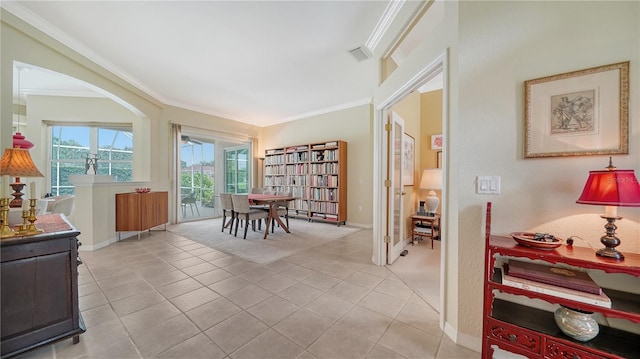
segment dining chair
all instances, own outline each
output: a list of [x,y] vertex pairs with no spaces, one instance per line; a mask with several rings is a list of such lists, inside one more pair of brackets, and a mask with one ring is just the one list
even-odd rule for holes
[[[289,227],[289,219],[288,215],[289,209],[289,201],[282,201],[284,202],[280,202],[276,205],[278,206],[277,212],[278,216],[283,217],[284,217],[286,222],[286,226]],[[290,197],[292,196],[292,192],[275,192],[275,195],[280,196],[285,196]],[[272,233],[274,229],[274,222],[276,221],[272,221]]]
[[239,221],[244,220],[244,234],[243,239],[246,239],[247,232],[250,220],[252,225],[252,230],[255,230],[255,220],[258,220],[259,228],[261,228],[261,220],[264,219],[266,220],[269,215],[269,212],[262,210],[250,208],[249,200],[247,194],[232,194],[231,196],[233,204],[233,210],[235,214],[235,229],[234,236],[237,236],[238,228],[240,224]]
[[253,187],[251,191],[252,194],[263,194],[264,189],[262,188],[257,187]]
[[[231,234],[233,228],[233,224],[235,217],[234,209],[231,194],[227,193],[220,193],[221,205],[223,213],[222,228],[222,233],[228,224],[230,228],[229,234]],[[226,219],[228,213],[230,218],[227,223]]]
[[189,207],[193,216],[194,214],[194,206],[198,214],[199,217],[200,215],[199,210],[197,204],[196,198],[194,193],[191,193],[191,194],[181,200],[181,204],[183,217],[186,217],[186,210],[188,205]]

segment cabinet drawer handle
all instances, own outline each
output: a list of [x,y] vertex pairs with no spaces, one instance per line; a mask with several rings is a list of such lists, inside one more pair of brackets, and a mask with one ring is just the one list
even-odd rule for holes
[[514,334],[510,334],[508,337],[509,341],[513,343],[515,343],[517,340],[517,336]]

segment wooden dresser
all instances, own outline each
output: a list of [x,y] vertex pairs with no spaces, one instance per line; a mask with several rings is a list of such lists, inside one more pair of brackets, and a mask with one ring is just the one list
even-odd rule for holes
[[77,237],[80,233],[60,214],[38,216],[36,224],[44,233],[31,236],[5,238],[0,241],[1,311],[1,358],[8,358],[56,341],[72,337],[75,345],[79,341],[79,334],[86,332],[78,306],[78,277],[77,266],[82,263],[77,256],[79,244]]
[[168,192],[164,191],[159,192],[137,193],[138,192],[126,193],[116,193],[116,232],[129,231],[144,231],[160,225],[168,223]]

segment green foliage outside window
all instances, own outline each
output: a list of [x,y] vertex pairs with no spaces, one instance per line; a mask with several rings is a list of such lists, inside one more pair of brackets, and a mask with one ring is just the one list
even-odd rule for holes
[[201,201],[202,206],[206,206],[213,207],[214,199],[214,179],[199,172],[181,172],[181,194],[183,198],[191,196],[195,196],[196,200]]

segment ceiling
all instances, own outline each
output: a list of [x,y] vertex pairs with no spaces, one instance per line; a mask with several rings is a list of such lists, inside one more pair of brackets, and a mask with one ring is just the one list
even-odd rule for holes
[[[124,79],[163,103],[260,126],[266,126],[336,109],[370,102],[377,83],[375,57],[359,61],[348,51],[366,44],[387,12],[388,1],[371,1],[79,1],[3,1],[4,8]],[[20,87],[24,92],[87,95],[87,85],[39,70],[20,71]]]

